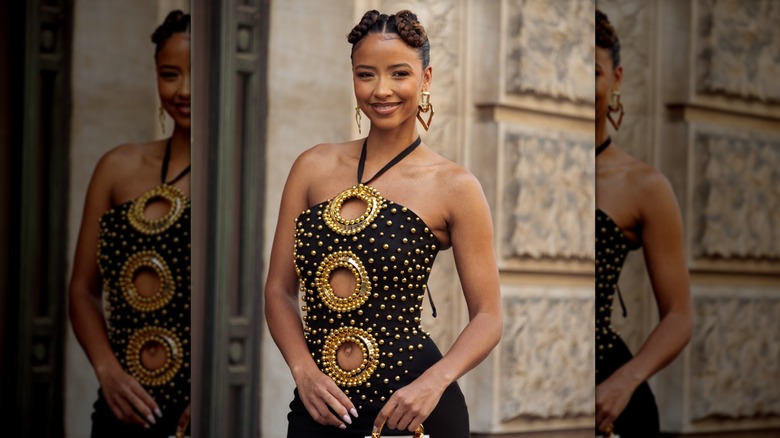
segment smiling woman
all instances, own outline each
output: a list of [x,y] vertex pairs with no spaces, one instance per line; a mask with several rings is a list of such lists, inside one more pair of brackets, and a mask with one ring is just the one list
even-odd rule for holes
[[[94,369],[100,388],[92,419],[92,437],[167,437],[186,430],[189,421],[190,385],[190,288],[190,212],[189,192],[190,150],[190,55],[189,15],[173,10],[153,34],[161,117],[165,111],[175,120],[172,137],[147,143],[122,144],[107,152],[96,166],[87,192],[75,255],[69,293],[70,315],[74,331]],[[104,292],[107,298],[107,314],[98,304]]]
[[[499,340],[503,325],[490,212],[479,182],[469,171],[437,154],[422,141],[415,122],[431,109],[429,90],[433,76],[428,38],[416,15],[406,10],[390,16],[369,10],[349,35],[357,121],[364,113],[372,123],[367,138],[343,143],[317,145],[299,156],[289,174],[282,198],[265,291],[265,309],[268,326],[292,373],[296,386],[288,417],[288,438],[317,436],[362,438],[383,430],[390,436],[423,430],[433,437],[464,438],[469,436],[468,409],[456,380],[483,360]],[[420,322],[427,286],[428,278],[438,252],[452,248],[470,320],[450,350],[443,356]]]

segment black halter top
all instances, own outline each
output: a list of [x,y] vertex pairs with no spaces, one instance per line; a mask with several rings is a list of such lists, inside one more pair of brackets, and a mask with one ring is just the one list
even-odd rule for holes
[[[172,185],[190,171],[189,166],[171,180],[165,181],[170,159],[170,140],[168,140],[162,166],[161,184],[149,190],[134,200],[116,206],[104,213],[100,220],[98,261],[106,304],[109,340],[113,351],[123,368],[137,379],[156,401],[163,412],[170,411],[172,415],[180,415],[190,400],[190,201],[182,191]],[[152,272],[159,281],[159,287],[152,294],[139,292],[134,281],[140,271]],[[166,215],[153,219],[145,216],[146,206],[155,199],[162,199],[170,205]],[[148,367],[142,357],[144,353],[157,352],[158,357],[161,348],[165,353],[162,364]]]

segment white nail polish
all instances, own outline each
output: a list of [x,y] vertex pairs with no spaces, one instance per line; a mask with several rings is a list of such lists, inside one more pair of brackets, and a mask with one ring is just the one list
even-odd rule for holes
[[351,408],[350,411],[351,415],[356,418],[358,418],[358,413],[356,409],[355,408]]
[[345,414],[342,418],[345,422],[346,423],[351,425],[352,424],[352,420],[351,420],[350,416]]
[[162,413],[159,408],[155,408],[155,410],[154,411],[158,418],[162,418]]
[[156,424],[156,421],[153,415],[151,414],[150,414],[146,416],[147,421],[152,424]]
[[341,429],[346,429],[346,425],[342,424],[338,427]]

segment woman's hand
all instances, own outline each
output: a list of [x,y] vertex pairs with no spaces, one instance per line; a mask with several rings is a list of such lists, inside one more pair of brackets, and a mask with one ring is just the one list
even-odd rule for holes
[[295,376],[295,381],[301,399],[308,412],[315,421],[323,425],[331,425],[343,429],[352,422],[350,414],[356,418],[359,414],[351,401],[329,376],[323,373],[316,367],[304,373]]
[[162,414],[156,402],[134,377],[125,372],[121,367],[116,366],[97,373],[102,392],[111,410],[118,419],[124,422],[137,424],[147,428],[156,423],[155,416],[161,418]]
[[384,426],[390,429],[414,431],[425,421],[437,405],[446,387],[441,387],[422,376],[410,384],[394,392],[375,419],[373,432]]
[[176,436],[178,438],[183,438],[185,435],[188,426],[190,422],[191,414],[191,404],[188,404],[187,408],[184,411],[180,417],[177,425]]
[[596,387],[596,425],[599,430],[606,433],[608,426],[612,425],[626,407],[637,386],[622,377],[617,373],[615,373]]

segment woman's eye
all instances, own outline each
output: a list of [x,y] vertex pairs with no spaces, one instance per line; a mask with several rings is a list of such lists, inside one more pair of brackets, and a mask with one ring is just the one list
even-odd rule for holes
[[173,72],[161,72],[160,75],[161,78],[166,79],[173,79],[177,77],[178,75],[177,73]]
[[406,71],[398,71],[393,73],[393,76],[398,77],[406,77],[410,75],[410,73]]
[[373,76],[371,73],[365,72],[358,72],[357,75],[358,78],[369,78]]

